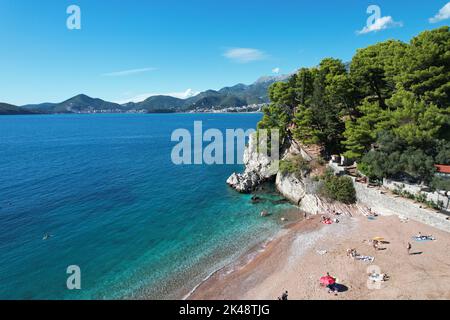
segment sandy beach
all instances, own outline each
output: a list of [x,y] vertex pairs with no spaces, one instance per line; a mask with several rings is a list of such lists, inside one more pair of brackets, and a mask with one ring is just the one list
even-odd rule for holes
[[[411,220],[404,222],[394,215],[378,217],[373,221],[361,214],[356,214],[352,217],[348,216],[339,217],[340,222],[329,225],[322,224],[318,215],[290,226],[253,259],[232,272],[226,268],[213,276],[198,287],[188,299],[225,299],[275,300],[287,289],[290,300],[315,299],[353,299],[373,300],[382,299],[450,299],[450,234]],[[337,295],[331,294],[318,283],[320,278],[328,272],[336,278],[342,289]],[[368,273],[373,270],[388,275],[390,280],[380,283],[368,282]],[[352,259],[346,252],[353,247],[359,254],[376,258],[372,262],[365,262]],[[431,235],[435,237],[435,241],[416,242],[411,238],[420,232],[424,235]],[[375,249],[369,241],[375,237],[381,237],[385,239],[379,250]],[[410,255],[407,250],[408,241],[412,246]]]

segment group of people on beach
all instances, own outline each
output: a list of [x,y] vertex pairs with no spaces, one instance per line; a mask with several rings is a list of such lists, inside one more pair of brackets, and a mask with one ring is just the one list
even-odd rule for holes
[[324,224],[330,225],[334,223],[339,223],[339,220],[337,219],[331,219],[330,217],[322,216],[321,218],[321,222]]
[[[331,276],[329,272],[327,272],[325,277],[321,278],[321,286],[325,287],[328,291],[328,293],[338,295],[340,286],[337,282],[336,278]],[[347,249],[347,256],[353,259],[368,262],[373,262],[375,258],[370,256],[364,256],[359,254],[355,248]],[[338,216],[342,214],[333,210],[327,212],[327,215],[321,216],[321,223],[326,224],[338,223],[338,219],[333,219],[332,216]],[[380,247],[384,244],[390,244],[381,237],[376,237],[368,241],[376,251],[386,250],[386,247]],[[375,272],[368,273],[369,280],[374,282],[384,282],[389,280],[390,278],[387,274],[383,274]],[[420,231],[418,234],[412,237],[413,240],[418,241],[431,241],[436,239],[432,236],[426,235],[425,237]],[[364,213],[365,217],[374,218],[379,216],[371,209],[369,207]],[[285,291],[277,300],[288,300],[288,291]],[[408,242],[406,247],[408,255],[412,255],[415,253],[411,253],[412,247],[411,242]],[[327,280],[328,277],[328,281],[322,281],[323,280]]]

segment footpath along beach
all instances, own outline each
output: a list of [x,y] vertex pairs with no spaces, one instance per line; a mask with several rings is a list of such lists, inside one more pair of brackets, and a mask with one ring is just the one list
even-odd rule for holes
[[[339,216],[339,222],[328,225],[322,224],[320,216],[315,216],[290,226],[283,234],[267,245],[266,249],[249,262],[233,272],[224,270],[211,277],[195,290],[189,299],[234,299],[275,300],[288,290],[289,300],[305,299],[450,299],[450,234],[445,232],[412,220],[401,220],[397,215],[381,216],[370,219],[358,212],[352,216]],[[328,273],[337,279],[340,291],[337,295],[329,293],[327,289],[320,285],[320,278]],[[373,257],[375,261],[360,261],[348,256],[347,249],[355,249],[360,255]],[[386,282],[371,282],[368,275],[372,271],[389,276]],[[412,237],[420,233],[424,235],[431,235],[437,240],[431,241],[416,241]],[[384,238],[376,250],[372,240],[377,237]],[[412,247],[408,254],[408,242]]]

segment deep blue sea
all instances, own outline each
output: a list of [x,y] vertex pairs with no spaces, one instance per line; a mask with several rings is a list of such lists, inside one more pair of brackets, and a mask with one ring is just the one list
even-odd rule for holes
[[[281,229],[280,214],[291,207],[287,204],[251,203],[251,195],[240,195],[224,183],[231,173],[242,170],[242,165],[174,165],[171,160],[171,152],[176,143],[171,141],[172,131],[181,127],[192,131],[194,120],[201,120],[205,129],[216,128],[222,130],[240,128],[244,129],[255,128],[261,114],[177,114],[131,115],[74,115],[0,116],[0,299],[98,299],[143,298],[160,299],[181,298],[210,274],[233,261],[252,247],[268,239]],[[81,268],[81,290],[68,290],[66,268],[75,264]],[[261,218],[259,212],[268,208],[274,215],[269,218]],[[267,194],[267,199],[277,199],[277,194]],[[42,239],[46,233],[52,236],[46,240]]]

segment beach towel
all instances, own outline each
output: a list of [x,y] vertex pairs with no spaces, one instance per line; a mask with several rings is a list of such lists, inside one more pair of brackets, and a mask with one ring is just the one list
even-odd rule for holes
[[327,254],[327,250],[317,250],[317,252],[319,255],[323,255]]
[[433,237],[427,236],[417,237],[419,236],[416,236],[412,237],[413,240],[417,242],[433,241],[436,239]]
[[356,256],[355,259],[360,261],[367,262],[374,262],[374,260],[375,258],[371,256]]

